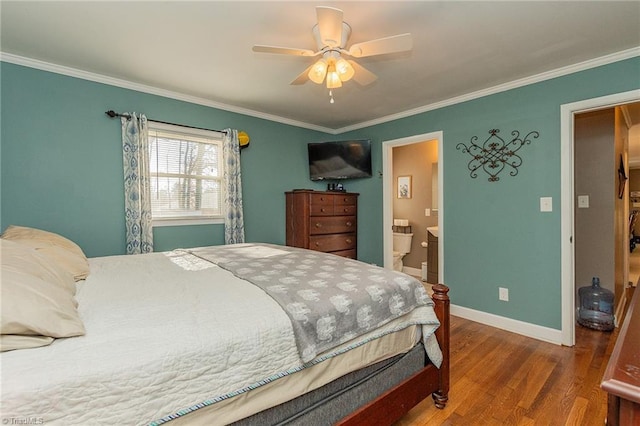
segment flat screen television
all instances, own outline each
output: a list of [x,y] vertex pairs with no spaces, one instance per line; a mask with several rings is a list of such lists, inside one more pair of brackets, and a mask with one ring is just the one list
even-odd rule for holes
[[308,157],[310,178],[312,181],[350,179],[361,178],[368,178],[372,176],[371,153],[371,144],[369,139],[364,140],[352,140],[310,143],[308,145]]

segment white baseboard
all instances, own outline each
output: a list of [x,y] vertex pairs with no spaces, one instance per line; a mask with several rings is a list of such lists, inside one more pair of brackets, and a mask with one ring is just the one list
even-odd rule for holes
[[406,273],[406,274],[418,277],[421,277],[422,273],[421,269],[404,266],[403,265],[403,270],[402,272]]
[[508,318],[451,304],[450,307],[450,314],[456,316],[463,318],[494,327],[536,339],[559,345],[562,345],[562,335],[561,330],[558,330]]

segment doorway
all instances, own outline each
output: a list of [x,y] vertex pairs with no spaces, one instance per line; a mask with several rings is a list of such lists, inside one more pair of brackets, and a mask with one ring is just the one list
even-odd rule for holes
[[640,90],[626,92],[567,104],[561,106],[561,283],[562,326],[561,335],[562,344],[568,346],[575,346],[575,295],[576,291],[575,262],[575,246],[573,240],[575,233],[575,216],[574,201],[576,196],[574,184],[575,160],[574,122],[575,115],[640,101]]
[[[396,185],[394,181],[393,160],[393,148],[408,145],[416,144],[428,141],[437,141],[438,152],[437,165],[437,187],[438,227],[439,231],[438,246],[438,282],[444,282],[444,231],[443,226],[444,208],[443,201],[444,197],[443,190],[443,131],[417,135],[393,140],[383,141],[382,146],[383,190],[383,250],[384,268],[393,269],[393,201],[396,194]],[[414,239],[420,240],[427,237],[414,235]]]

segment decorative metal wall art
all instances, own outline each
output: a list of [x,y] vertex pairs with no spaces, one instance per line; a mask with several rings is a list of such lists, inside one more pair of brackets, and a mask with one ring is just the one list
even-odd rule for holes
[[463,143],[458,143],[455,148],[469,154],[472,158],[467,165],[472,179],[478,176],[477,170],[483,169],[489,176],[488,181],[495,182],[501,179],[497,176],[506,168],[509,168],[511,177],[518,175],[518,169],[522,164],[522,158],[516,153],[526,144],[531,144],[531,140],[539,137],[539,132],[535,131],[529,132],[524,138],[520,138],[520,133],[515,130],[511,132],[512,138],[508,143],[498,135],[499,129],[493,129],[489,131],[490,136],[480,145],[477,144],[478,137],[473,135],[468,146]]

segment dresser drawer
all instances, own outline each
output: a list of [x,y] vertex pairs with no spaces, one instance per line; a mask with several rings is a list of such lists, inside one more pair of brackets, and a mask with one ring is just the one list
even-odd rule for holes
[[333,195],[329,194],[311,194],[310,199],[310,216],[319,216],[334,215],[334,200]]
[[355,249],[357,241],[356,234],[339,234],[316,236],[311,236],[310,241],[309,248],[313,250],[325,252],[331,252],[335,251]]
[[310,216],[331,216],[335,215],[340,216],[351,215],[355,215],[357,211],[357,205],[326,205],[322,204],[318,205],[311,204],[310,209]]
[[355,206],[357,202],[357,196],[353,195],[335,195],[334,198],[334,205],[339,206],[348,205]]
[[357,209],[356,205],[334,205],[334,207],[333,214],[338,216],[351,215],[355,215],[357,210]]
[[310,207],[310,215],[313,216],[330,216],[334,215],[334,208],[333,204],[325,205],[327,204],[311,204]]
[[352,249],[348,250],[345,250],[333,252],[331,253],[333,254],[344,257],[352,259],[357,260],[357,253],[356,249]]
[[356,216],[333,216],[323,217],[318,216],[314,217],[310,217],[310,234],[313,235],[329,234],[344,233],[355,233],[357,228],[356,223]]
[[331,194],[311,194],[310,198],[310,202],[312,206],[318,206],[322,205],[333,206],[334,202],[334,196]]

